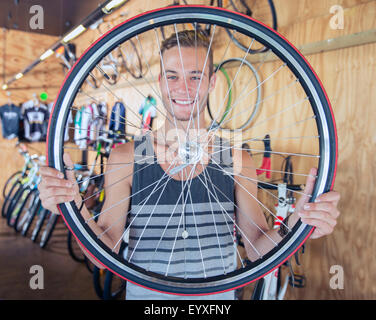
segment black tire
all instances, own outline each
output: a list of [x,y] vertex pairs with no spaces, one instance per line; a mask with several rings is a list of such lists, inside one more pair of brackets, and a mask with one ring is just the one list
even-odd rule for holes
[[94,289],[98,297],[98,298],[103,300],[103,290],[105,274],[107,273],[107,270],[98,268],[97,266],[94,266],[93,273],[93,283]]
[[27,202],[30,198],[32,194],[32,191],[27,187],[19,190],[15,196],[13,200],[12,200],[7,212],[7,222],[8,226],[15,228],[17,224],[20,215],[25,207],[25,206]]
[[39,215],[35,226],[32,232],[31,236],[31,240],[34,242],[36,241],[42,229],[46,218],[49,212],[49,211],[43,208],[42,209],[39,213]]
[[[85,262],[85,256],[84,254],[78,246],[74,237],[70,231],[68,231],[67,239],[67,243],[68,251],[73,260],[74,260],[81,263]],[[75,248],[74,247],[78,248],[78,250],[73,249]],[[79,256],[77,253],[77,250],[79,252]]]
[[263,295],[264,291],[264,282],[265,282],[264,278],[262,278],[257,281],[254,289],[252,295],[251,300],[262,300]]
[[24,202],[22,206],[22,209],[17,216],[15,222],[13,226],[15,230],[17,232],[21,231],[23,226],[32,215],[35,214],[35,207],[38,203],[39,199],[39,194],[37,189],[32,189],[34,190],[31,190]]
[[[14,173],[9,177],[4,185],[3,190],[3,198],[5,199],[7,196],[10,190],[10,189],[7,190],[8,185],[10,185],[10,184],[17,175],[19,175],[21,178],[22,172],[23,171],[18,171]],[[19,179],[17,179],[13,184],[17,181],[19,181]]]
[[85,258],[85,262],[84,262],[87,268],[90,273],[93,273],[95,265],[86,257]]
[[45,248],[47,245],[51,237],[54,230],[59,217],[59,215],[51,213],[50,214],[50,215],[45,228],[41,236],[40,246],[41,248]]
[[[65,172],[62,156],[63,152],[62,146],[64,130],[64,124],[67,120],[69,109],[80,86],[88,73],[102,57],[112,50],[120,43],[142,32],[173,23],[192,23],[196,22],[206,24],[212,23],[225,28],[232,28],[270,47],[276,55],[283,61],[299,80],[309,99],[319,133],[318,137],[320,150],[320,156],[316,183],[310,201],[314,201],[318,194],[329,191],[333,186],[336,168],[337,154],[337,139],[333,115],[329,102],[321,83],[312,69],[302,55],[287,41],[273,30],[249,18],[225,10],[203,7],[179,7],[175,8],[165,8],[140,15],[118,26],[94,44],[86,52],[78,61],[63,85],[54,107],[50,120],[48,140],[48,165],[60,171]],[[313,231],[313,227],[298,222],[284,239],[273,249],[257,261],[246,266],[239,272],[235,271],[224,275],[209,278],[191,279],[185,279],[162,276],[137,267],[123,261],[100,241],[96,240],[96,236],[83,219],[75,203],[71,202],[59,205],[59,209],[74,235],[79,239],[83,246],[109,269],[115,273],[140,285],[164,292],[180,294],[204,294],[225,291],[247,284],[263,276],[289,259],[309,237]]]
[[41,199],[40,201],[39,196],[38,194],[38,199],[34,204],[32,209],[31,207],[31,210],[27,220],[23,226],[21,232],[22,236],[26,236],[30,228],[31,227],[38,212],[40,212],[41,208]]
[[115,275],[111,272],[107,270],[106,274],[105,275],[105,279],[103,291],[103,300],[116,300],[122,298],[125,292],[126,288],[126,280],[123,279]]
[[[260,85],[261,81],[260,77],[258,73],[251,63],[246,61],[241,62],[242,59],[240,58],[231,58],[221,62],[215,69],[215,73],[219,70],[223,71],[224,66],[226,63],[239,62],[246,66],[250,69],[250,73],[253,74],[255,80],[257,85],[257,98],[254,104],[254,108],[250,115],[242,115],[246,118],[244,122],[236,128],[232,129],[222,128],[222,130],[231,131],[239,131],[243,129],[248,127],[257,114],[260,106],[261,98],[261,89]],[[225,110],[224,114],[220,117],[214,117],[211,111],[210,106],[209,99],[207,109],[210,117],[213,121],[211,126],[221,126],[223,120],[220,120],[225,114],[227,111]],[[230,100],[229,105],[231,105],[231,96],[229,95],[227,100]],[[232,85],[231,80],[228,85],[230,86]],[[233,109],[234,105],[228,109]],[[231,93],[231,89],[229,92]]]
[[21,182],[17,181],[17,182],[13,184],[13,185],[9,191],[8,195],[4,198],[4,201],[2,207],[2,217],[6,218],[8,209],[12,202],[12,200],[16,195],[22,187],[22,186]]
[[[232,41],[241,49],[246,52],[248,51],[249,53],[253,54],[262,53],[267,51],[270,50],[266,47],[261,48],[256,50],[250,49],[248,49],[248,47],[242,43],[235,37],[232,34],[227,28],[226,30],[227,32]],[[277,31],[278,27],[277,19],[277,15],[274,4],[273,0],[268,0],[269,5],[272,18],[272,28]],[[231,3],[234,10],[240,12],[239,8],[238,8],[234,5],[232,0],[230,0]]]
[[133,41],[128,42],[130,43],[134,53],[136,55],[137,59],[137,61],[136,70],[132,70],[132,68],[128,66],[127,61],[128,60],[127,57],[124,57],[122,52],[119,57],[120,57],[121,63],[124,69],[135,79],[141,79],[144,75],[143,67],[140,55],[137,48],[134,43]]

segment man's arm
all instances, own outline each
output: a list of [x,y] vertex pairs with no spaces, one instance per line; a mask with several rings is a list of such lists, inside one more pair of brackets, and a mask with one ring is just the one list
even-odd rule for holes
[[[133,170],[133,166],[128,164],[133,162],[133,143],[127,143],[112,150],[111,154],[108,160],[105,176],[105,185],[106,199],[97,222],[95,222],[87,208],[83,206],[81,212],[84,219],[89,221],[88,225],[95,234],[100,237],[102,242],[112,249],[116,246],[114,251],[118,253],[120,246],[122,237],[125,230],[125,225],[129,208]],[[74,171],[67,171],[67,179],[59,178],[59,172],[55,169],[44,167],[41,171],[42,180],[38,187],[43,207],[55,213],[59,213],[56,205],[63,202],[75,200],[77,207],[81,206],[82,201],[74,175]],[[79,244],[85,255],[98,267],[103,268],[103,266],[99,263]],[[71,168],[73,164],[68,154],[64,154],[64,163]]]

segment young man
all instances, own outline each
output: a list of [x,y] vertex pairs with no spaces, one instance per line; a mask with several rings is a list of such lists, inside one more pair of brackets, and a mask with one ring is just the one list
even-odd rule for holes
[[[192,31],[184,31],[166,40],[161,47],[161,72],[159,80],[162,101],[166,112],[166,121],[162,128],[130,143],[122,145],[113,150],[108,160],[109,168],[105,176],[106,200],[98,222],[90,220],[89,225],[96,234],[102,234],[101,239],[110,248],[120,249],[118,244],[124,232],[129,208],[131,224],[128,257],[129,261],[153,272],[182,277],[198,277],[218,275],[235,269],[236,254],[231,230],[235,211],[237,230],[242,235],[247,255],[250,260],[256,260],[271,249],[285,236],[286,229],[269,230],[263,213],[257,201],[257,185],[251,181],[256,178],[253,160],[247,152],[231,150],[228,161],[222,162],[222,151],[231,148],[216,149],[215,138],[208,133],[205,127],[204,114],[208,95],[215,87],[216,78],[213,72],[213,57],[206,37]],[[299,198],[295,211],[285,223],[289,227],[293,226],[300,217],[303,222],[316,227],[310,238],[318,238],[332,232],[339,214],[337,208],[339,194],[334,191],[318,196],[318,201],[307,206],[308,196]],[[68,180],[63,179],[60,173],[51,168],[41,168],[42,179],[39,188],[43,207],[57,213],[57,204],[74,200],[79,208],[82,200],[72,171],[67,171]],[[177,299],[181,297],[159,293],[127,283],[127,299]],[[213,295],[194,297],[200,299],[234,299],[234,291]],[[310,194],[314,184],[315,169],[311,169],[306,185],[305,193]],[[68,155],[64,153],[64,160],[67,167],[72,167],[73,163]],[[81,211],[85,219],[90,218],[90,214],[84,205]],[[124,166],[119,163],[134,163],[134,166]]]

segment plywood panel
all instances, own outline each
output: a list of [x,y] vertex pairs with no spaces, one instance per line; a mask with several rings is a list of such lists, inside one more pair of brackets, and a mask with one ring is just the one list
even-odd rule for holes
[[[375,99],[375,92],[370,84],[376,81],[374,72],[375,64],[374,60],[376,45],[368,45],[345,50],[312,56],[309,59],[321,78],[331,98],[337,123],[339,143],[338,171],[335,188],[341,192],[342,198],[339,206],[342,213],[335,232],[332,236],[315,241],[310,241],[306,257],[304,261],[305,271],[308,277],[307,288],[303,290],[299,289],[294,290],[291,297],[309,299],[332,299],[336,298],[345,299],[372,299],[376,298],[375,275],[371,270],[375,264],[375,257],[371,252],[375,245],[375,218],[373,213],[375,209],[375,169],[376,163],[373,157],[376,142],[374,138],[376,134],[374,125],[376,118],[376,113],[374,109],[369,107],[369,102]],[[330,277],[329,270],[332,265],[339,265],[343,267],[345,274],[344,290],[334,290],[330,288],[329,283]]]
[[[44,53],[46,49],[56,42],[58,38],[53,36],[43,35],[35,33],[28,33],[19,31],[2,29],[0,33],[0,42],[2,50],[2,55],[0,59],[0,70],[5,72],[2,76],[2,85],[4,82],[4,76],[7,81],[16,74],[24,69],[42,54]],[[38,95],[45,90],[49,95],[48,103],[53,100],[57,93],[64,76],[63,70],[56,57],[51,57],[43,62],[21,79],[16,81],[10,85],[8,90],[11,94],[12,101],[17,104],[22,103],[33,98],[34,92]],[[0,104],[6,103],[8,99],[4,90],[0,90]]]

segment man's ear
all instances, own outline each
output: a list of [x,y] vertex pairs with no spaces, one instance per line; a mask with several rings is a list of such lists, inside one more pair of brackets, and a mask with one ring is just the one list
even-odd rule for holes
[[209,84],[209,93],[210,93],[214,90],[216,82],[216,74],[214,71],[210,79]]

